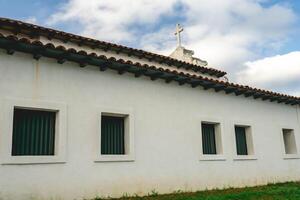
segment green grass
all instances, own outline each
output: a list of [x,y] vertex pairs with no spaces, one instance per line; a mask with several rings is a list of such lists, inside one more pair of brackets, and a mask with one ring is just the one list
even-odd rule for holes
[[[175,200],[296,200],[300,199],[300,182],[290,182],[288,183],[270,184],[265,186],[251,187],[235,189],[216,190],[196,192],[184,193],[179,192],[175,192],[171,194],[162,195],[158,195],[156,192],[152,193],[148,196],[142,197],[125,197],[114,200]],[[96,198],[93,200],[100,200],[103,198]]]

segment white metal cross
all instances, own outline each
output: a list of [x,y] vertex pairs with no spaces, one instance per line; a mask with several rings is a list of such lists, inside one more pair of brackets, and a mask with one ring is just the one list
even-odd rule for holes
[[176,30],[175,34],[177,37],[177,46],[181,46],[181,38],[180,34],[184,29],[179,25],[181,24],[177,24],[176,26]]

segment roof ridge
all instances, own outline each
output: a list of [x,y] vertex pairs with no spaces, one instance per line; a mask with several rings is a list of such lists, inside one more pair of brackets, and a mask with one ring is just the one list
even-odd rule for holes
[[26,22],[20,20],[16,20],[8,18],[0,17],[0,27],[4,28],[3,24],[4,25],[18,26],[20,27],[13,27],[15,32],[17,33],[22,31],[22,27],[19,26],[24,26],[29,29],[33,29],[31,33],[26,33],[33,36],[37,35],[41,35],[43,34],[49,38],[54,38],[59,39],[65,42],[77,40],[78,45],[82,45],[84,44],[93,48],[102,48],[107,51],[108,50],[116,51],[118,53],[122,52],[127,54],[131,56],[135,54],[140,58],[145,58],[150,61],[154,60],[159,63],[164,63],[170,66],[173,65],[179,68],[181,67],[187,69],[191,69],[195,71],[195,72],[199,71],[203,73],[218,77],[221,77],[227,74],[226,72],[214,68],[201,66],[190,63],[163,55],[139,49],[104,41],[91,38],[79,35],[42,26]]

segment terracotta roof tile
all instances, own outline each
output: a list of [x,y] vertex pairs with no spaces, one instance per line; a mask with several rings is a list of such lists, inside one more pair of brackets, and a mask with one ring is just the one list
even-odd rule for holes
[[[199,85],[205,88],[209,88],[214,89],[217,91],[223,90],[227,93],[231,93],[233,92],[237,95],[245,94],[245,97],[253,96],[255,98],[260,98],[264,100],[268,99],[271,101],[276,101],[279,103],[284,102],[287,104],[291,104],[293,105],[300,104],[300,98],[298,97],[287,95],[265,90],[255,88],[247,86],[223,81],[188,73],[180,72],[176,70],[166,69],[152,65],[151,66],[137,62],[133,63],[131,60],[117,59],[114,57],[108,57],[104,55],[99,55],[94,52],[89,54],[82,50],[77,51],[76,49],[72,48],[68,48],[62,45],[56,46],[51,43],[44,44],[38,40],[31,41],[26,38],[18,38],[12,35],[5,36],[0,33],[0,48],[7,49],[11,49],[15,48],[15,50],[33,54],[37,52],[31,52],[28,50],[23,50],[17,47],[16,48],[17,44],[28,45],[28,47],[32,48],[36,50],[36,47],[40,47],[44,49],[51,49],[51,51],[61,52],[61,54],[57,56],[59,60],[61,56],[65,56],[67,60],[68,58],[66,53],[68,53],[79,56],[84,59],[93,58],[101,60],[102,65],[106,62],[110,62],[109,68],[115,64],[119,66],[123,64],[123,67],[114,70],[126,70],[130,71],[129,67],[134,67],[138,74],[140,72],[147,76],[153,76],[150,80],[154,80],[156,76],[169,82],[169,77],[171,80],[179,82],[180,85],[185,83],[190,84],[194,87]],[[82,65],[81,61],[69,60],[75,62],[78,62]],[[13,41],[14,45],[9,46]],[[42,55],[46,57],[48,55]],[[41,54],[45,53],[43,51]],[[146,73],[151,73],[149,74],[144,74]],[[134,73],[136,72],[129,72]]]
[[0,18],[0,28],[11,31],[17,33],[21,33],[29,35],[38,35],[44,36],[50,39],[55,38],[53,39],[58,39],[64,42],[73,42],[79,45],[83,45],[83,44],[92,48],[100,48],[106,51],[110,49],[117,52],[121,52],[125,53],[129,55],[134,55],[140,58],[144,58],[157,61],[157,62],[193,70],[193,71],[198,72],[205,73],[213,76],[220,77],[226,75],[226,72],[212,68],[199,66],[183,61],[175,59],[170,57],[157,54],[138,49],[128,47],[111,43],[98,40],[60,31],[49,28],[47,28],[32,24],[16,20],[5,18]]

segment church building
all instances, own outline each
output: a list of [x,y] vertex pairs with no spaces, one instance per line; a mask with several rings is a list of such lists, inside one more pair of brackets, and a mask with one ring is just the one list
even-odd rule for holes
[[89,38],[6,18],[0,18],[0,199],[36,200],[68,200],[101,197],[120,197],[124,195],[147,195],[154,191],[160,194],[178,191],[193,191],[220,188],[253,186],[271,183],[300,180],[300,98],[229,82],[226,76],[226,72],[209,67],[209,63],[193,56],[194,52],[182,47],[180,34],[183,30],[178,24],[176,29],[177,47],[169,56],[165,56],[141,50]]

